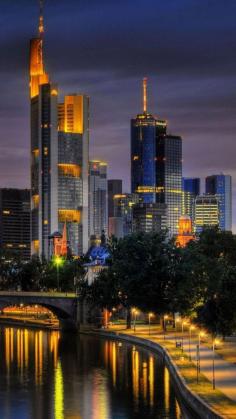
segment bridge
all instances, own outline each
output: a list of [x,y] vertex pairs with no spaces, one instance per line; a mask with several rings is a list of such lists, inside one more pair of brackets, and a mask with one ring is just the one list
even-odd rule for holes
[[57,292],[53,293],[43,292],[10,292],[0,291],[0,310],[15,305],[39,305],[45,307],[51,311],[58,319],[62,330],[78,330],[84,318],[83,313],[83,305],[79,301],[79,297],[74,293],[61,293]]

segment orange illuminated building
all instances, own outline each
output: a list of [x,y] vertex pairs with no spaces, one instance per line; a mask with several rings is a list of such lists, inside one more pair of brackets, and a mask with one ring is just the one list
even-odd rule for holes
[[56,232],[51,236],[49,237],[52,239],[53,247],[53,256],[61,256],[66,257],[68,253],[67,231],[66,224],[66,223],[65,222],[63,230],[63,234],[59,233],[61,232]]
[[180,217],[179,222],[178,230],[178,234],[176,238],[176,242],[177,246],[181,247],[185,247],[189,241],[193,240],[196,238],[195,237],[192,231],[193,231],[192,226],[192,222],[191,218],[187,215],[185,215]]

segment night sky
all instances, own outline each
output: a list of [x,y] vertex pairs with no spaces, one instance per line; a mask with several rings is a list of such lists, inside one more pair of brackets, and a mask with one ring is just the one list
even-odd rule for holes
[[[183,175],[188,176],[204,176],[221,172],[233,175],[234,209],[236,205],[236,163],[235,159],[236,107],[236,0],[230,0],[49,0],[45,2],[45,62],[52,81],[58,83],[61,94],[78,92],[88,94],[91,98],[91,157],[108,161],[110,178],[123,178],[127,191],[130,184],[129,149],[130,139],[130,119],[141,111],[141,82],[143,75],[149,78],[149,101],[148,110],[162,119],[168,119],[170,132],[183,136]],[[0,73],[0,187],[29,187],[29,119],[28,74],[29,39],[37,35],[38,13],[37,0],[0,0]]]

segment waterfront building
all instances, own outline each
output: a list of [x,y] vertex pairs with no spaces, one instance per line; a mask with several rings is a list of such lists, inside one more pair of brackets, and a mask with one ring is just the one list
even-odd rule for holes
[[157,202],[167,205],[167,227],[171,236],[178,234],[178,222],[182,212],[182,139],[180,136],[168,135],[158,135],[157,140],[156,167],[156,176]]
[[132,233],[133,228],[132,230],[133,211],[132,210],[134,205],[140,202],[141,202],[141,198],[139,194],[135,193],[126,193],[122,194],[118,194],[114,196],[114,217],[117,218],[121,218],[123,221],[123,236],[125,236],[131,233]]
[[198,195],[200,195],[200,178],[188,178],[184,177],[182,180],[182,214],[184,215],[188,215],[191,219],[193,223],[194,220],[194,206],[195,200]]
[[133,232],[165,232],[167,228],[166,206],[165,204],[149,203],[139,203],[134,205],[132,209],[133,211]]
[[108,229],[108,205],[107,182],[107,163],[98,160],[94,160],[89,162],[89,237],[93,236],[100,237],[104,233],[107,237]]
[[89,239],[88,236],[88,165],[89,143],[89,98],[85,95],[74,94],[65,96],[63,103],[60,103],[58,107],[58,123],[59,127],[58,138],[58,227],[61,234],[66,222],[67,233],[70,249],[73,255],[77,256],[87,252]]
[[44,68],[43,53],[43,17],[41,12],[39,23],[39,32],[38,37],[31,40],[30,45],[30,94],[31,116],[31,255],[35,254],[49,258],[49,235],[58,230],[58,169],[57,165],[58,157],[58,134],[57,130],[58,126],[57,113],[57,87],[49,81],[49,77]]
[[219,226],[219,204],[217,196],[208,194],[204,194],[196,197],[195,202],[194,228],[195,233],[199,234],[205,227],[212,227]]
[[121,194],[122,194],[122,180],[120,179],[109,179],[108,182],[108,217],[114,217],[114,203],[113,198],[114,200],[114,195]]
[[153,115],[147,112],[147,79],[143,78],[143,112],[131,120],[131,193],[138,193],[143,201],[149,203],[156,202],[156,139],[157,135],[166,132],[166,122],[157,120]]
[[195,239],[195,237],[193,233],[193,229],[192,220],[190,216],[188,215],[184,215],[180,217],[179,221],[178,234],[176,238],[176,242],[177,246],[184,247],[188,244],[188,242]]
[[219,227],[221,230],[232,231],[232,179],[230,175],[218,174],[219,175],[214,175],[206,177],[206,194],[213,194],[218,197],[219,207]]
[[26,189],[8,189],[4,188],[0,190],[0,245],[1,249],[8,250],[13,253],[20,255],[23,260],[26,260],[30,258],[30,190]]

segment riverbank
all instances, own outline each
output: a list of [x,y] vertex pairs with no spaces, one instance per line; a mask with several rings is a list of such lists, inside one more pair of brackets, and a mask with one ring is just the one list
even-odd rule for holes
[[0,325],[7,326],[17,326],[27,328],[45,329],[54,330],[60,330],[60,329],[59,325],[53,322],[46,320],[26,318],[22,318],[11,316],[12,317],[6,316],[0,316]]
[[236,418],[236,403],[225,396],[219,389],[213,390],[211,382],[202,374],[199,374],[199,379],[197,384],[196,375],[196,367],[194,363],[189,360],[189,354],[177,348],[174,342],[163,339],[163,336],[149,336],[148,329],[141,332],[138,330],[134,331],[120,330],[116,328],[109,330],[96,330],[87,333],[94,333],[104,337],[108,337],[117,340],[125,341],[132,344],[142,346],[162,356],[170,373],[174,383],[183,398],[184,402],[201,418],[210,418],[214,419],[223,418]]

